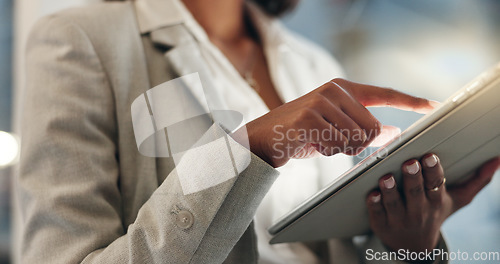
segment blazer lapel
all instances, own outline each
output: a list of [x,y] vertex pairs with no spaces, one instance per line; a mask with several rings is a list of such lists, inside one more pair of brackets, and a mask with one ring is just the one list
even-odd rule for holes
[[200,45],[184,26],[183,23],[171,26],[165,27],[152,31],[150,34],[152,42],[165,50],[164,55],[168,65],[176,72],[178,76],[185,76],[194,73],[198,73],[203,89],[203,90],[193,88],[196,87],[188,84],[185,85],[190,91],[199,103],[215,122],[231,131],[242,124],[242,119],[241,115],[235,115],[235,111],[219,111],[222,110],[229,110],[213,81],[211,72],[202,55]]
[[203,91],[195,89],[188,85],[186,85],[191,91],[193,95],[203,107],[207,113],[214,109],[220,109],[221,103],[215,94],[214,85],[210,77],[210,71],[202,57],[199,45],[191,34],[187,30],[183,24],[176,25],[165,27],[155,30],[150,33],[151,39],[154,44],[165,49],[164,56],[172,70],[176,72],[178,76],[183,76],[194,73],[198,73],[203,87]]

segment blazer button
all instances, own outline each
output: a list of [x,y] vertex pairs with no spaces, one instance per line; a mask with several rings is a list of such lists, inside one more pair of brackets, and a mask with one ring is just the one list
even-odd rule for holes
[[183,229],[187,229],[191,227],[193,225],[194,221],[194,217],[191,212],[184,210],[182,210],[177,213],[176,225],[181,228]]

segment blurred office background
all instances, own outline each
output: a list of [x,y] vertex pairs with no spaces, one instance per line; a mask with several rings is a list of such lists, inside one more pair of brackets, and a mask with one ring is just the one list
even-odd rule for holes
[[[317,0],[302,0],[297,10],[283,20],[286,25],[332,52],[344,67],[348,78],[355,81],[391,87],[416,95],[439,100],[445,99],[475,76],[500,60],[500,1],[493,0]],[[23,84],[23,54],[26,37],[33,23],[39,17],[67,7],[92,3],[100,0],[0,0],[0,131],[18,133],[19,107]],[[446,223],[443,229],[451,251],[500,251],[500,174],[468,207],[451,217]],[[15,164],[16,148],[8,134],[0,133],[0,264],[12,262],[8,253],[13,244],[10,205],[10,180],[16,167],[2,164],[11,161]],[[405,128],[418,119],[419,115],[391,109],[371,109],[384,123]]]
[[[445,99],[477,75],[500,61],[500,1],[494,0],[361,0],[306,0],[301,2],[298,11],[285,19],[286,25],[331,51],[343,66],[349,79],[360,82],[390,87],[412,94],[440,101]],[[500,252],[500,176],[498,172],[491,184],[479,194],[471,204],[448,219],[443,228],[444,233],[451,251],[473,252]],[[370,110],[384,123],[406,128],[418,119],[421,115],[392,109],[375,108]],[[499,259],[479,262],[481,263],[498,263]],[[451,263],[472,263],[457,261]]]

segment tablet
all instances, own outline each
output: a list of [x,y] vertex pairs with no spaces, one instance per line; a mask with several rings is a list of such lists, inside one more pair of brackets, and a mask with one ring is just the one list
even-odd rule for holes
[[407,160],[420,157],[431,152],[437,154],[445,171],[448,185],[462,181],[472,174],[483,163],[500,155],[500,63],[497,66],[479,76],[448,99],[439,107],[420,119],[393,140],[359,163],[357,165],[277,221],[268,231],[273,236],[270,243],[322,240],[330,238],[343,238],[366,234],[370,231],[368,213],[365,203],[368,193],[377,188],[379,178],[389,173],[393,174],[397,183],[401,183],[401,165]]

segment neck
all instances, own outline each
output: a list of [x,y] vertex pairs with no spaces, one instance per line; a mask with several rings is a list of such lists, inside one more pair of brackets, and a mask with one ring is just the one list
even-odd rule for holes
[[204,29],[209,37],[213,39],[214,38],[223,41],[231,41],[239,38],[247,34],[246,31],[244,15],[244,0],[182,0],[185,5],[199,23]]

